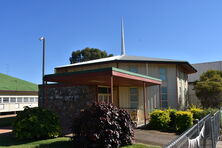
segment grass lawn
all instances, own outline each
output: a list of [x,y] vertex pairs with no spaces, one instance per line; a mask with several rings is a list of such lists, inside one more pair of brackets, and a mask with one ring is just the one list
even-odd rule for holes
[[[71,138],[63,137],[56,138],[54,139],[40,140],[32,142],[22,142],[15,139],[10,135],[6,136],[2,135],[0,135],[0,148],[8,147],[13,148],[62,148],[71,148],[73,147],[71,142],[70,139]],[[133,144],[135,145],[126,146],[121,148],[160,148],[155,146],[150,146],[141,144]]]

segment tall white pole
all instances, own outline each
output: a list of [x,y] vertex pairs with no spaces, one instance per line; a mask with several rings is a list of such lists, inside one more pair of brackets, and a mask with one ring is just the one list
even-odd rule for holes
[[121,26],[121,55],[125,55],[126,54],[125,51],[125,45],[124,32],[124,28],[123,19],[122,17]]

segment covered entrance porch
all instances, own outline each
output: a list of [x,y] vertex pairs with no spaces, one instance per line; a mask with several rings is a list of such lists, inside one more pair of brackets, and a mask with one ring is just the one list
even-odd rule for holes
[[[146,106],[147,102],[147,94],[146,87],[154,85],[161,85],[161,80],[155,78],[124,70],[118,68],[110,67],[111,68],[106,68],[90,70],[79,71],[73,72],[60,73],[48,75],[47,74],[44,78],[45,83],[44,88],[44,93],[47,94],[47,90],[50,86],[50,82],[56,82],[52,85],[57,85],[57,87],[61,86],[96,86],[95,93],[95,97],[91,100],[98,102],[102,102],[111,103],[119,107],[127,110],[131,115],[132,119],[138,122],[138,119],[142,120],[144,124],[146,124],[147,114]],[[130,106],[129,103],[124,102],[130,102],[136,101],[135,95],[131,95],[136,89],[134,88],[138,88],[138,92],[142,98],[142,107],[139,108]],[[47,105],[49,98],[44,94],[43,101]],[[129,100],[130,96],[132,98]]]

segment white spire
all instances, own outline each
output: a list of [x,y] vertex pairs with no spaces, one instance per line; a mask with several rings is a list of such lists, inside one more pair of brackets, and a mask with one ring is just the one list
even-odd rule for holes
[[121,55],[125,55],[126,54],[125,51],[125,46],[124,33],[124,28],[123,19],[122,17],[121,26]]

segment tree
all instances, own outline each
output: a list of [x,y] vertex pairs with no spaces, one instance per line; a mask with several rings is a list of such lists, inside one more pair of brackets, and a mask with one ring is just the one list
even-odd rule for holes
[[86,48],[81,50],[77,50],[72,52],[72,56],[70,58],[70,60],[69,58],[71,64],[80,62],[92,60],[97,59],[109,57],[113,56],[113,54],[107,54],[107,52],[96,48],[87,48],[89,47]]
[[194,88],[196,92],[196,95],[199,99],[204,108],[210,108],[208,107],[216,108],[214,107],[218,108],[221,106],[222,102],[222,72],[220,71],[210,70],[204,73],[200,76],[200,80],[195,83]]

